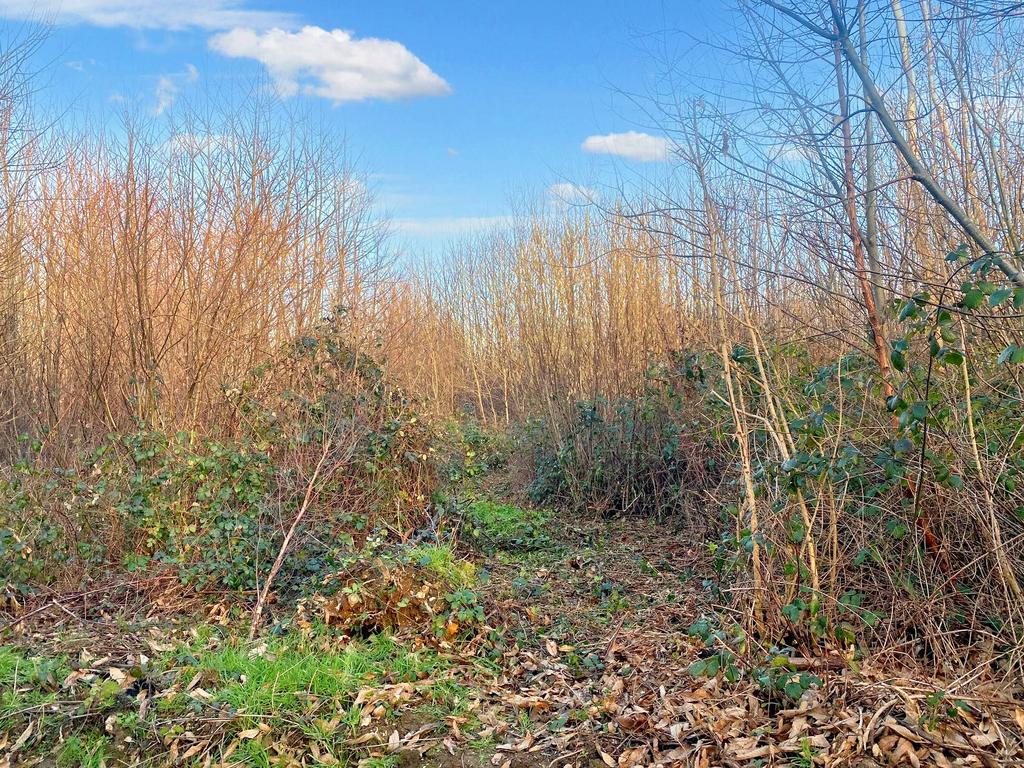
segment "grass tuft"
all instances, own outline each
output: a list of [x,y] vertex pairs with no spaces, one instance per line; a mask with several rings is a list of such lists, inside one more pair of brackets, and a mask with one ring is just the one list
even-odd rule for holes
[[445,586],[452,590],[471,588],[475,584],[477,576],[475,565],[469,561],[458,559],[449,543],[437,545],[419,545],[411,551],[411,557],[417,564],[431,572],[443,582]]
[[488,500],[476,500],[469,505],[467,512],[471,535],[486,545],[508,550],[522,550],[527,551],[547,548],[552,541],[546,532],[546,527],[550,520],[550,513],[540,510],[523,508],[512,504],[495,502]]

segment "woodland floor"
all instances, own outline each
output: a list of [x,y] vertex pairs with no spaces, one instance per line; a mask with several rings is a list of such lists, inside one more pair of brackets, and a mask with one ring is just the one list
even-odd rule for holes
[[[61,602],[4,631],[0,653],[0,765],[83,766],[151,765],[362,766],[601,766],[1024,765],[1024,714],[1005,685],[976,680],[954,687],[910,670],[878,669],[868,660],[853,666],[840,658],[796,659],[785,675],[808,672],[821,680],[794,699],[764,691],[745,669],[731,683],[724,673],[694,676],[690,665],[714,652],[688,629],[712,608],[705,580],[713,577],[706,546],[695,536],[648,521],[554,519],[546,521],[543,536],[521,547],[471,547],[469,554],[478,564],[488,633],[440,648],[401,637],[350,641],[324,632],[296,641],[272,637],[254,646],[244,644],[244,619],[222,606],[182,608],[182,594],[167,583],[128,583]],[[497,635],[503,638],[499,652],[483,648]]]

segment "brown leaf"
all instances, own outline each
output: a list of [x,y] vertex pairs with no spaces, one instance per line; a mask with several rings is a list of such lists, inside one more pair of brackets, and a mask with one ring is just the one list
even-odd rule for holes
[[11,754],[18,752],[21,747],[24,746],[31,736],[34,728],[35,722],[30,722],[28,726],[24,729],[12,746],[11,750]]

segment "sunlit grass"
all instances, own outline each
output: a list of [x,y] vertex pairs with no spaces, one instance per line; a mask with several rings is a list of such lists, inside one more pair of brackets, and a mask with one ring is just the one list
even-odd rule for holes
[[255,652],[243,643],[229,643],[219,649],[198,656],[197,668],[219,682],[210,692],[215,700],[250,718],[282,717],[306,710],[312,700],[331,699],[335,708],[348,704],[361,688],[385,682],[412,682],[422,679],[443,668],[444,663],[436,654],[425,650],[410,650],[386,636],[379,635],[366,642],[351,642],[336,650],[324,648],[325,638],[293,638],[274,640],[264,649]]
[[450,544],[438,544],[436,545],[421,545],[411,550],[411,556],[415,562],[437,576],[443,582],[445,586],[453,590],[458,589],[468,588],[474,585],[476,581],[476,568],[473,563],[457,558]]

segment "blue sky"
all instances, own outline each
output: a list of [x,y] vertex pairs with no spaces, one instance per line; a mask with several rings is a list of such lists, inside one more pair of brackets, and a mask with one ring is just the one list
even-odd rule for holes
[[555,184],[556,194],[571,195],[570,183],[597,190],[620,174],[655,174],[665,165],[666,145],[657,126],[627,94],[646,94],[657,78],[662,31],[674,28],[702,38],[727,16],[717,2],[642,0],[480,2],[476,0],[320,2],[294,0],[0,0],[0,22],[9,31],[43,17],[53,24],[43,56],[51,74],[38,98],[64,110],[65,119],[101,120],[122,99],[157,118],[172,117],[175,103],[244,86],[258,77],[268,78],[283,98],[315,111],[328,129],[343,135],[407,245],[432,249],[442,240],[507,216],[512,198],[543,199]]

